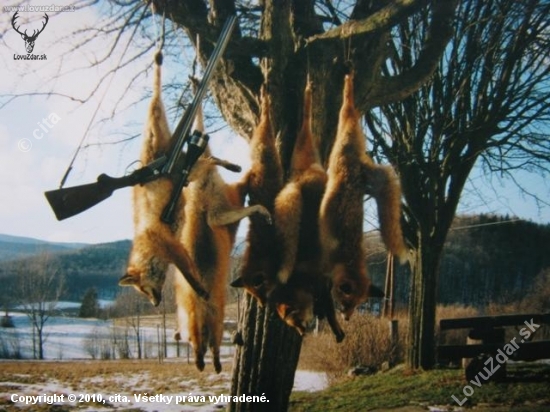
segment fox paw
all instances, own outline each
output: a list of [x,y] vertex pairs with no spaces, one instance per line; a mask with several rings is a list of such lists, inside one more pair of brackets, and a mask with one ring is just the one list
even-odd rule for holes
[[345,337],[345,333],[341,330],[337,332],[335,332],[336,341],[337,343],[341,343],[344,339]]
[[205,363],[203,358],[197,358],[195,361],[196,368],[200,371],[202,372],[203,371],[205,367]]
[[218,375],[221,372],[222,368],[222,366],[220,362],[219,357],[215,357],[213,361],[215,370]]
[[272,218],[270,213],[264,206],[260,205],[256,205],[256,210],[255,212],[263,216],[267,223],[271,225],[272,223]]

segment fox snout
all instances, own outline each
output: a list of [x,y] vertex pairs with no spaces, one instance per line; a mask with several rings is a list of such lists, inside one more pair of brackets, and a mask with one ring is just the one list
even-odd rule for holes
[[146,294],[149,300],[153,306],[158,307],[160,303],[162,300],[162,293],[153,288],[151,288],[148,294],[147,292]]
[[335,305],[336,309],[340,312],[345,321],[349,321],[351,317],[355,310],[356,305],[352,303],[338,301],[335,301]]
[[299,334],[303,336],[306,332],[306,328],[302,319],[302,317],[299,309],[294,309],[291,305],[284,303],[280,303],[282,304],[277,304],[276,309],[281,319],[285,321],[289,326],[293,327],[297,330]]
[[345,321],[349,321],[354,311],[354,308],[352,308],[348,310],[342,312],[342,315]]

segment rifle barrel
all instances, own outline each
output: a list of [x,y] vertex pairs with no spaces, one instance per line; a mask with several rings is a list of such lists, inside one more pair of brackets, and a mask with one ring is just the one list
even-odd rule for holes
[[237,20],[236,16],[232,15],[227,20],[223,28],[218,41],[210,57],[201,82],[191,104],[186,111],[175,131],[174,136],[177,140],[165,167],[162,173],[169,174],[173,173],[176,163],[184,144],[187,139],[198,109],[206,91],[213,72],[217,65],[226,48]]

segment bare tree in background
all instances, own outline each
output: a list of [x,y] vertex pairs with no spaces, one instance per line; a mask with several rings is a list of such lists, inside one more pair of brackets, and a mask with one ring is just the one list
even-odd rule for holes
[[62,292],[63,284],[63,276],[60,272],[58,267],[47,254],[43,254],[35,259],[22,261],[17,269],[18,281],[16,294],[19,305],[25,313],[29,319],[33,330],[33,358],[38,359],[44,359],[44,345],[46,338],[44,329],[47,322],[54,313]]
[[[367,114],[369,134],[373,139],[373,153],[388,160],[399,170],[405,199],[404,218],[406,235],[413,249],[408,362],[410,367],[430,369],[434,364],[435,345],[434,335],[437,282],[442,249],[466,183],[474,165],[479,164],[486,174],[495,173],[513,178],[518,170],[548,175],[550,162],[550,140],[548,135],[550,116],[550,55],[550,2],[543,0],[512,2],[505,0],[463,0],[455,24],[455,34],[429,84],[400,102],[385,104]],[[429,15],[421,14],[398,27],[392,42],[393,53],[384,70],[388,73],[408,73],[422,50],[429,28]],[[539,197],[538,202],[548,202]]]
[[132,290],[133,291],[124,291],[118,295],[115,305],[118,316],[121,316],[121,320],[116,323],[123,323],[126,331],[131,330],[135,339],[136,359],[142,359],[144,355],[144,334],[142,322],[142,318],[143,316],[152,312],[150,303],[143,297],[139,294]]

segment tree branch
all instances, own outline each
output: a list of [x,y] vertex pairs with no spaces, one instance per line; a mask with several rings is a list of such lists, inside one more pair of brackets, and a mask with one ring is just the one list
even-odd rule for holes
[[389,30],[403,19],[420,9],[426,2],[426,0],[395,0],[385,6],[365,19],[359,20],[351,20],[343,24],[336,28],[321,34],[309,37],[306,41],[311,44],[320,41],[331,39],[346,39],[353,36],[378,32]]
[[428,80],[439,63],[441,56],[453,34],[452,30],[457,0],[435,0],[432,4],[432,18],[428,36],[416,62],[411,69],[394,76],[381,77],[370,93],[364,95],[358,103],[360,110],[364,112],[373,107],[404,99],[413,93]]

